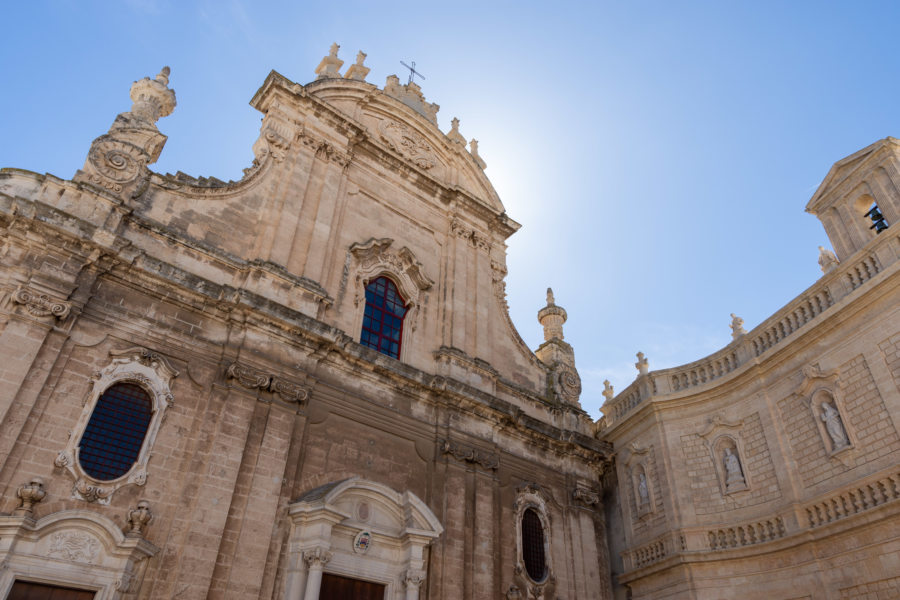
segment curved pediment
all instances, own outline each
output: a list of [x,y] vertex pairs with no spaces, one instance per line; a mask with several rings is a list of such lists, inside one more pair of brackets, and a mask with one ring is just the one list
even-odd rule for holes
[[[504,208],[497,193],[484,173],[484,162],[477,153],[477,141],[472,152],[466,149],[466,142],[457,129],[458,121],[454,120],[454,126],[447,135],[438,128],[428,107],[438,107],[421,102],[425,109],[416,109],[417,104],[406,99],[401,93],[382,90],[366,82],[334,78],[314,81],[306,86],[307,91],[313,96],[364,126],[370,141],[396,155],[447,187],[458,187],[468,192],[495,211],[503,212]],[[408,86],[398,86],[401,91]]]

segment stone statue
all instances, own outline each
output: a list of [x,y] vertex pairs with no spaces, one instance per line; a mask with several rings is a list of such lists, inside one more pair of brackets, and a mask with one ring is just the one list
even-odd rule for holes
[[732,335],[733,339],[737,339],[747,333],[743,326],[744,320],[733,313],[731,313],[732,321],[730,326],[732,330]]
[[839,450],[849,445],[849,441],[842,423],[840,414],[834,406],[826,401],[821,404],[822,412],[821,418],[825,425],[826,429],[834,444],[834,450]]
[[640,472],[639,475],[638,490],[640,501],[641,506],[645,505],[649,503],[649,494],[647,482],[644,472]]
[[337,43],[333,43],[330,48],[330,49],[329,53],[331,57],[337,57],[338,52],[340,47]]
[[356,65],[359,66],[363,66],[364,61],[367,56],[367,54],[359,50],[356,59]]
[[823,273],[827,273],[838,265],[839,261],[833,252],[827,249],[822,246],[818,246],[819,254],[818,263]]
[[611,402],[615,395],[614,389],[608,379],[603,381],[604,389],[602,393],[607,402]]
[[733,453],[731,447],[725,447],[724,464],[726,472],[726,491],[732,491],[744,488],[746,484],[742,471],[738,456]]

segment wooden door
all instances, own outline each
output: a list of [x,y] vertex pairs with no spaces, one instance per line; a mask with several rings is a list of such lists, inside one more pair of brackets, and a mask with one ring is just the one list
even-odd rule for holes
[[320,600],[384,600],[386,587],[380,584],[324,573],[319,596]]
[[36,583],[20,581],[15,581],[9,594],[6,600],[94,600],[96,592],[92,591],[54,586]]

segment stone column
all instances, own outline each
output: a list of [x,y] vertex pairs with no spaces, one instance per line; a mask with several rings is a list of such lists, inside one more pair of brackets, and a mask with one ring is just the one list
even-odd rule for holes
[[305,593],[302,600],[318,600],[320,592],[324,566],[331,558],[332,554],[321,547],[316,548],[304,551],[303,558],[308,566]]

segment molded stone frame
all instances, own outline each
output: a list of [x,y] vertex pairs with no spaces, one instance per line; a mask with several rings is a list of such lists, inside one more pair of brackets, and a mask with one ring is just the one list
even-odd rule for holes
[[[630,481],[636,512],[634,516],[636,520],[646,518],[655,512],[655,486],[651,476],[650,462],[652,447],[641,448],[632,443],[625,464]],[[640,476],[642,472],[645,477],[648,495],[647,503],[642,503],[639,490]]]
[[[171,382],[178,374],[163,357],[145,348],[137,347],[126,350],[110,352],[111,360],[109,365],[92,376],[92,387],[89,397],[83,402],[83,409],[65,448],[60,450],[54,462],[56,466],[68,472],[74,479],[73,497],[91,502],[107,505],[114,492],[124,486],[131,484],[143,486],[148,476],[147,467],[155,439],[167,409],[174,400],[170,388]],[[152,401],[152,415],[138,457],[127,473],[112,481],[100,481],[90,476],[82,468],[78,455],[81,438],[101,395],[111,386],[119,382],[135,383],[145,390]]]
[[[444,532],[442,525],[424,502],[411,492],[397,492],[386,486],[356,477],[324,485],[309,491],[288,507],[291,529],[288,546],[288,565],[283,598],[287,600],[318,600],[323,572],[386,585],[385,600],[418,600],[420,587],[426,579],[427,547]],[[356,548],[356,541],[362,532],[369,534],[365,553]]]
[[434,285],[433,281],[425,275],[422,265],[406,246],[396,252],[389,249],[394,240],[389,238],[371,239],[366,242],[353,244],[348,251],[355,258],[354,271],[354,304],[356,311],[353,334],[358,342],[362,328],[365,309],[365,289],[369,282],[380,276],[388,277],[396,284],[401,295],[407,301],[407,312],[404,318],[403,337],[401,341],[399,361],[409,362],[408,358],[412,348],[421,306],[425,303],[427,291]]
[[[710,453],[710,457],[714,465],[722,496],[739,495],[750,490],[752,486],[752,477],[748,470],[746,458],[741,435],[743,420],[736,422],[729,422],[716,415],[710,419],[709,425],[705,431],[698,434],[703,439]],[[723,461],[726,447],[731,447],[738,458],[743,476],[745,485],[738,489],[727,490],[726,471]]]
[[[802,370],[803,378],[801,385],[796,393],[807,406],[810,411],[824,448],[829,457],[844,462],[853,455],[856,445],[856,439],[855,432],[848,421],[841,388],[838,369],[823,371],[816,365],[809,365]],[[828,432],[826,426],[821,417],[823,413],[822,404],[829,401],[838,412],[848,440],[848,445],[841,448],[837,447]]]
[[37,521],[27,515],[0,516],[0,597],[6,598],[14,582],[18,580],[96,591],[96,600],[116,600],[133,595],[138,589],[149,559],[159,551],[155,546],[140,536],[126,535],[108,518],[89,510],[66,510],[50,514]]
[[[551,541],[553,533],[551,520],[548,509],[548,498],[544,489],[536,483],[525,483],[517,488],[517,494],[515,504],[516,550],[515,579],[519,589],[527,590],[523,597],[528,598],[535,598],[554,597],[555,577],[551,550],[552,546]],[[539,581],[532,580],[524,564],[522,521],[525,511],[530,508],[534,510],[540,520],[543,531],[545,566],[545,574],[543,579]]]

